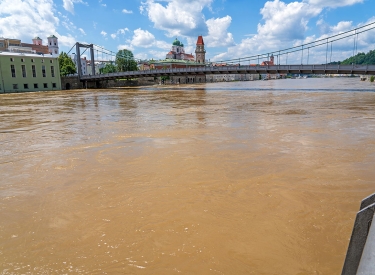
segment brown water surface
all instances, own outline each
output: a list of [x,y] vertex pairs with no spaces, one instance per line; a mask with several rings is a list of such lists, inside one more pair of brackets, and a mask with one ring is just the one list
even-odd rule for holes
[[0,274],[300,274],[340,274],[355,216],[361,199],[375,191],[375,88],[372,83],[346,79],[308,79],[246,82],[126,89],[65,91],[0,95]]

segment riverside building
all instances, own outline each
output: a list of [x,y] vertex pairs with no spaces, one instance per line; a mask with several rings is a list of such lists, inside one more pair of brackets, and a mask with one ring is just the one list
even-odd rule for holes
[[0,52],[0,93],[2,93],[36,91],[42,91],[61,90],[61,81],[58,61],[57,57],[50,55],[41,55],[30,53],[21,53],[11,52]]

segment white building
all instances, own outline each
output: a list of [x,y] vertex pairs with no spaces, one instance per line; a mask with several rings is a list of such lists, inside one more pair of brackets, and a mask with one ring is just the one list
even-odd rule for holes
[[[86,57],[82,57],[84,58],[81,58],[81,67],[82,75],[88,75],[87,61]],[[77,56],[74,52],[71,56],[71,58],[74,63],[76,67],[77,69],[78,67],[77,60]]]
[[259,80],[259,74],[216,74],[214,75],[207,75],[206,78],[206,82],[220,82],[239,81],[248,81]]

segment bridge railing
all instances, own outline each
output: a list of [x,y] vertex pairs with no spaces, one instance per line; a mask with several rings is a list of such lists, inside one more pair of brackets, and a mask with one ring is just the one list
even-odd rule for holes
[[317,65],[269,65],[265,66],[257,65],[250,65],[224,66],[220,67],[214,66],[190,67],[184,68],[174,68],[158,69],[139,71],[135,71],[121,72],[88,76],[82,76],[80,80],[87,81],[93,81],[103,79],[113,79],[126,78],[150,76],[177,75],[182,75],[217,74],[238,74],[242,73],[251,74],[264,74],[287,73],[301,74],[305,73],[320,74],[370,74],[375,75],[375,65],[333,65],[319,64]]

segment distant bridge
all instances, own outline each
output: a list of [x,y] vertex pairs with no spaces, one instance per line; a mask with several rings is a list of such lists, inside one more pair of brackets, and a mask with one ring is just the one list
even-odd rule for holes
[[205,66],[193,68],[192,67],[182,68],[162,69],[158,69],[138,71],[133,71],[92,75],[93,76],[85,75],[81,76],[81,81],[96,81],[116,79],[124,79],[146,77],[173,76],[205,75],[226,74],[289,74],[287,73],[296,74],[345,74],[350,75],[354,74],[369,75],[375,75],[375,65],[276,65],[262,66],[258,65],[254,66],[223,66],[219,67],[213,66]]
[[[81,69],[81,58],[80,47],[86,48],[82,54],[88,49],[90,49],[91,64],[95,65],[95,61],[108,62],[114,62],[116,53],[97,45],[76,43],[71,50],[75,47],[77,52],[78,74],[79,81],[90,82],[94,82],[103,80],[169,76],[189,76],[204,75],[227,74],[334,74],[344,74],[349,75],[353,74],[370,75],[375,75],[375,65],[356,65],[357,60],[354,57],[352,65],[332,65],[333,44],[339,41],[347,43],[353,41],[353,58],[358,52],[359,35],[375,29],[375,22],[373,22],[349,31],[344,32],[308,43],[290,48],[267,53],[221,61],[216,62],[222,66],[214,66],[209,62],[201,66],[192,66],[184,68],[171,68],[135,71],[121,72],[105,74],[98,74],[99,70],[95,70],[95,66],[92,66],[92,75],[83,75]],[[313,49],[321,57],[325,54],[325,64],[310,64]],[[272,56],[275,60],[274,64],[262,66],[262,60],[268,60]]]

